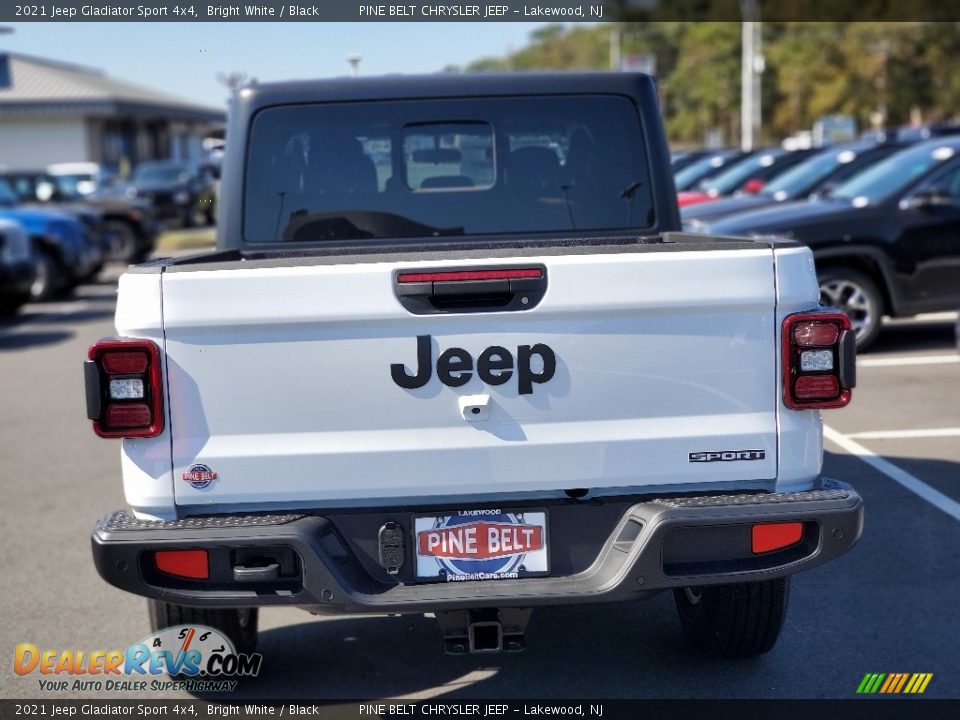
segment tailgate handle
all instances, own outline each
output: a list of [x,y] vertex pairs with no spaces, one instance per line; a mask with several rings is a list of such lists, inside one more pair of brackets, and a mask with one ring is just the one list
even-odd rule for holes
[[528,310],[538,305],[547,289],[546,268],[540,264],[535,266],[485,267],[425,270],[398,270],[394,277],[394,290],[401,305],[411,313],[420,315],[450,312],[496,312]]

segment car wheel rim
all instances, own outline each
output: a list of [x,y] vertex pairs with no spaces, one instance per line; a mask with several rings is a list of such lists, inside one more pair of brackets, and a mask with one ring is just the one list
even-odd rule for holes
[[858,339],[867,332],[874,322],[875,312],[869,297],[862,287],[851,281],[843,279],[824,281],[820,287],[821,300],[824,304],[836,307],[850,318],[852,328]]
[[702,591],[700,588],[688,587],[684,587],[683,590],[685,596],[688,602],[692,605],[698,605],[702,599]]
[[40,297],[44,293],[50,282],[50,269],[48,263],[41,259],[35,266],[35,277],[31,287],[31,295],[34,297]]

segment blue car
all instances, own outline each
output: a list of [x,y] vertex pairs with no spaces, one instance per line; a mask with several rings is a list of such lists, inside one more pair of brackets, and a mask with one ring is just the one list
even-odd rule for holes
[[76,285],[90,280],[98,273],[104,262],[103,247],[90,236],[84,223],[67,213],[33,208],[17,207],[18,198],[5,181],[0,180],[0,219],[16,222],[22,226],[32,242],[35,253],[35,277],[31,287],[31,295],[33,300],[44,300],[72,290]]
[[36,257],[29,239],[21,224],[12,221],[0,219],[0,317],[14,314],[20,306],[31,298],[31,292],[35,277]]

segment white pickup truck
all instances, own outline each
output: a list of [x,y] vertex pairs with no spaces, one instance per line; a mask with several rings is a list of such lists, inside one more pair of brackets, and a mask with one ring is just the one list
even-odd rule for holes
[[115,337],[92,345],[85,371],[88,416],[101,437],[122,438],[122,478],[130,509],[104,516],[92,534],[95,565],[108,583],[151,599],[154,629],[189,621],[220,629],[245,651],[255,647],[258,606],[294,605],[319,613],[435,613],[448,653],[520,650],[531,608],[546,604],[630,601],[673,589],[683,629],[692,640],[723,656],[756,655],[773,647],[785,616],[789,575],[837,558],[857,542],[862,526],[862,500],[847,484],[823,477],[821,409],[845,406],[854,385],[854,339],[846,316],[821,307],[810,250],[785,240],[705,237],[681,233],[654,81],[634,74],[398,77],[265,84],[240,90],[233,103],[223,177],[217,252],[132,266],[120,280]]

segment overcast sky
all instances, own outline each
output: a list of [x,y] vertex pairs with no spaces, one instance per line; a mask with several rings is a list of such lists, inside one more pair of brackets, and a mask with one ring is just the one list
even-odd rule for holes
[[360,74],[434,72],[449,64],[462,65],[481,56],[498,55],[524,46],[530,32],[542,23],[149,23],[13,23],[14,34],[0,35],[0,49],[97,67],[112,76],[169,92],[206,104],[223,105],[227,90],[216,80],[217,72],[244,72],[262,81],[346,75],[349,71],[346,54],[361,54]]

